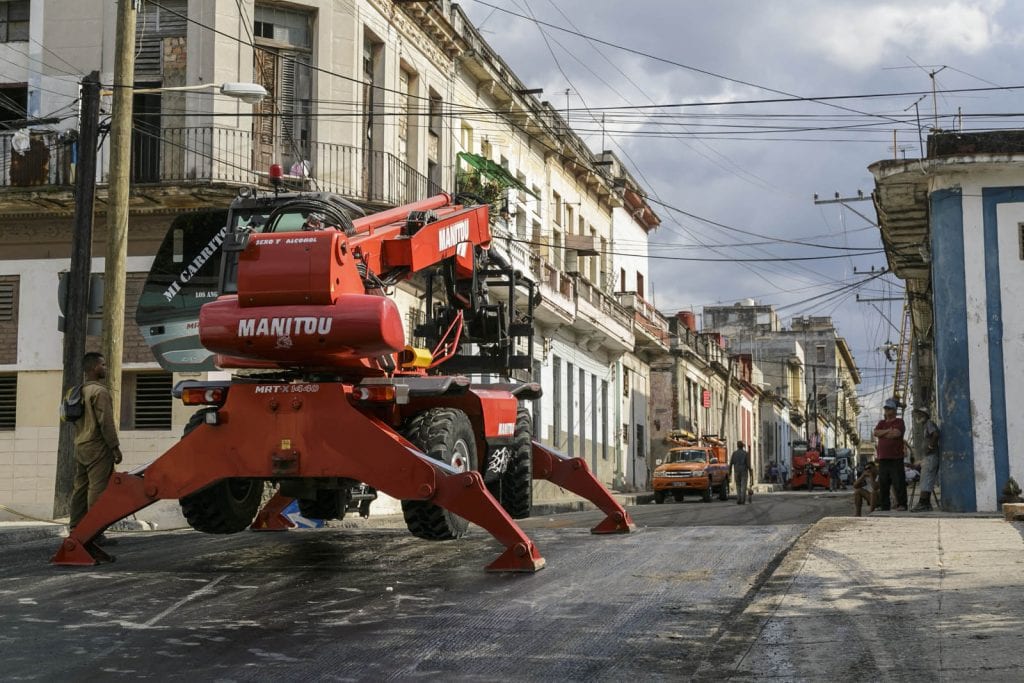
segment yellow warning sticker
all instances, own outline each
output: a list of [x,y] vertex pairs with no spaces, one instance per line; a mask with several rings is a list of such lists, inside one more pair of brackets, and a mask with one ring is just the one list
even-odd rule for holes
[[291,448],[291,440],[289,439],[283,439],[282,438],[280,447],[282,450]]

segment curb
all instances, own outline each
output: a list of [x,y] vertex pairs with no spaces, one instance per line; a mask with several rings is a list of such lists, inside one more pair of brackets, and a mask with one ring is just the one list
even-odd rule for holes
[[0,546],[5,546],[26,543],[49,538],[62,538],[68,534],[67,526],[63,524],[9,524],[0,526]]

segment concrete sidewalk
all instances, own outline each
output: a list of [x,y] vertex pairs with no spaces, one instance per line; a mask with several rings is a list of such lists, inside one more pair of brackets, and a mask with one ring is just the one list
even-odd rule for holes
[[701,678],[717,678],[727,671],[738,680],[777,678],[788,680],[1022,680],[1024,663],[1024,543],[1021,523],[1008,523],[999,518],[933,515],[914,517],[908,515],[859,518],[828,518],[815,525],[798,541],[743,610],[723,628],[711,658],[702,667]]

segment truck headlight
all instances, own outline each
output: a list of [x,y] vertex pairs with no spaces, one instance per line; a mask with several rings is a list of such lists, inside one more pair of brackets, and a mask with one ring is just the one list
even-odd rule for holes
[[706,475],[706,471],[704,470],[697,470],[693,472],[692,476],[697,477],[702,477]]

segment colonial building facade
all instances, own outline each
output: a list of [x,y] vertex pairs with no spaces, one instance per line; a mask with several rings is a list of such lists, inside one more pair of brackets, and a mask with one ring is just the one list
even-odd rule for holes
[[[125,348],[121,427],[127,466],[148,462],[177,440],[191,412],[169,398],[168,388],[185,376],[161,371],[134,324],[135,301],[160,241],[175,216],[213,206],[226,207],[241,187],[264,185],[271,162],[283,165],[289,187],[336,192],[372,211],[406,203],[446,189],[497,187],[495,241],[519,269],[537,282],[540,295],[533,375],[546,392],[533,406],[536,435],[566,452],[586,458],[602,481],[623,488],[644,488],[651,458],[650,361],[668,350],[668,322],[647,302],[645,242],[659,219],[645,202],[643,190],[615,155],[591,152],[552,107],[536,98],[487,44],[458,7],[450,3],[396,3],[385,0],[258,2],[167,0],[142,4],[138,17]],[[0,457],[0,501],[31,514],[46,514],[52,504],[62,339],[57,330],[57,277],[69,264],[76,144],[78,84],[84,73],[98,69],[104,84],[113,82],[114,5],[99,0],[7,3],[25,9],[25,19],[0,47],[0,57],[17,66],[1,89],[9,131],[0,134]],[[108,147],[101,145],[92,272],[102,272]],[[270,96],[255,106],[217,93],[225,82],[257,82]],[[407,313],[409,335],[424,312],[416,287],[403,285],[395,296]],[[558,489],[538,483],[537,499],[562,495]],[[503,172],[480,171],[481,159]],[[629,241],[630,250],[614,249],[616,240]]]

